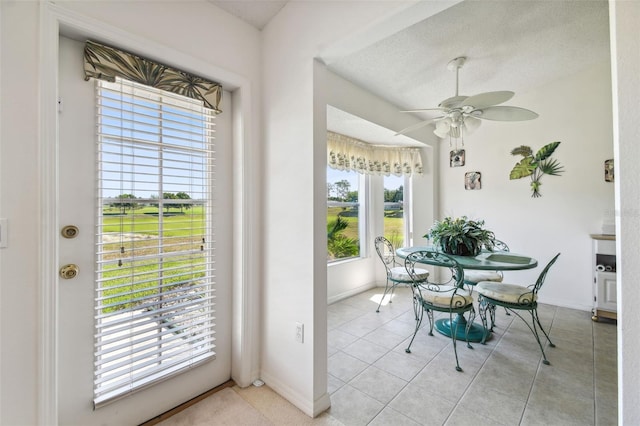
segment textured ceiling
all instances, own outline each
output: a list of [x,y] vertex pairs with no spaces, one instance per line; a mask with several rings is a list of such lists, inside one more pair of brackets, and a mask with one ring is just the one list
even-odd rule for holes
[[[431,108],[455,94],[455,72],[449,71],[446,66],[449,61],[458,56],[467,56],[467,62],[460,71],[460,95],[474,95],[482,92],[508,90],[516,92],[515,97],[504,104],[528,108],[518,102],[518,93],[529,91],[549,82],[575,73],[595,63],[610,60],[609,39],[608,2],[604,0],[467,0],[362,49],[339,58],[322,58],[332,71],[403,109]],[[258,0],[208,0],[217,6],[261,29],[286,5],[287,1]],[[353,137],[378,143],[388,136],[384,129],[366,122],[358,123],[357,117],[329,109],[330,130],[343,132]],[[426,112],[421,117],[430,117]]]
[[462,2],[374,44],[327,64],[334,72],[404,109],[436,107],[441,101],[455,94],[455,72],[447,70],[446,64],[457,56],[467,56],[467,62],[460,71],[460,95],[472,95],[488,91],[510,90],[516,92],[516,96],[504,105],[527,106],[518,104],[518,94],[559,78],[573,74],[595,63],[609,60],[608,5],[606,1],[534,1],[463,1]]

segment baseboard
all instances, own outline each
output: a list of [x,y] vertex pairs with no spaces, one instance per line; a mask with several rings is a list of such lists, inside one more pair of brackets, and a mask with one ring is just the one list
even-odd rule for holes
[[545,300],[538,299],[538,303],[551,305],[565,308],[574,309],[582,311],[591,312],[593,308],[593,305],[585,305],[572,303],[568,303],[565,301],[555,300],[543,299]]
[[321,396],[321,397],[314,401],[314,414],[313,418],[321,414],[331,407],[331,403],[330,399],[330,395],[327,391],[326,393]]
[[344,292],[328,297],[327,303],[332,304],[344,299],[348,298],[352,296],[363,292],[376,287],[380,287],[380,286],[384,287],[384,283],[381,285],[375,282],[371,282],[361,286],[356,287]]
[[328,393],[326,393],[311,403],[298,392],[267,373],[263,373],[261,379],[272,389],[299,409],[308,416],[313,418],[325,411],[330,407],[330,398]]

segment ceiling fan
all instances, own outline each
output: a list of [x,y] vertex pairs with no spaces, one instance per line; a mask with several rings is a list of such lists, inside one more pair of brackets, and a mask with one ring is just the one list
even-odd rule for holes
[[434,132],[438,137],[443,138],[447,135],[453,138],[461,138],[464,133],[470,133],[479,127],[481,120],[504,121],[521,121],[535,119],[539,115],[531,110],[518,107],[497,105],[507,101],[514,96],[514,92],[508,91],[498,91],[481,93],[473,96],[462,96],[458,94],[458,83],[459,71],[466,61],[466,57],[458,57],[448,62],[447,69],[456,71],[456,87],[455,96],[445,99],[435,108],[407,110],[400,112],[416,112],[439,111],[441,115],[428,119],[399,131],[396,135],[404,134],[435,122],[436,126]]

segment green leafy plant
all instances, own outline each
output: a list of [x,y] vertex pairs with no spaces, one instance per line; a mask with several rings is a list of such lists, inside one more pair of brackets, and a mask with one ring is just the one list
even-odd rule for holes
[[492,251],[494,246],[495,236],[493,232],[484,228],[484,220],[468,220],[466,216],[457,218],[446,217],[441,221],[436,221],[429,230],[423,237],[432,240],[435,245],[441,248],[443,252],[454,255],[473,256],[478,255],[483,247]]
[[543,147],[534,155],[531,148],[523,145],[512,150],[510,155],[520,155],[524,158],[515,165],[510,174],[510,180],[531,176],[531,181],[532,197],[536,198],[541,196],[540,191],[540,179],[545,174],[555,176],[559,176],[564,170],[557,160],[550,158],[561,142],[557,141],[548,144]]
[[338,216],[336,220],[327,224],[327,243],[328,259],[333,260],[342,258],[351,257],[358,255],[359,249],[359,244],[358,240],[350,238],[341,233],[348,227],[349,222],[340,216]]

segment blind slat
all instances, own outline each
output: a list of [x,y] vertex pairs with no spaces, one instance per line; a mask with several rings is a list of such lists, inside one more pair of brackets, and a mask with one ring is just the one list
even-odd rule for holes
[[[204,324],[211,324],[213,323],[206,313],[197,318],[197,321],[192,319],[191,323],[170,328],[159,326],[165,330],[157,332],[157,336],[150,334],[157,330],[158,326],[148,327],[129,334],[127,341],[114,340],[112,344],[105,344],[102,351],[95,353],[96,357],[101,357],[99,362],[103,363],[106,362],[104,357],[114,352],[118,352],[132,345],[136,347],[138,352],[147,348],[157,344],[158,337],[162,338],[173,333],[178,338],[184,338],[178,334],[187,329],[195,327],[200,327]],[[152,343],[145,343],[152,340]],[[154,323],[159,323],[159,320]]]
[[201,346],[202,344],[213,340],[210,333],[202,333],[206,328],[202,327],[197,334],[190,334],[185,340],[184,336],[172,336],[168,339],[162,339],[162,337],[167,335],[158,336],[158,340],[150,344],[144,345],[131,352],[127,352],[124,358],[121,353],[110,357],[102,357],[95,362],[95,366],[100,369],[102,378],[99,380],[103,382],[111,379],[108,374],[125,366],[129,371],[136,370],[130,366],[143,363],[147,365],[160,362],[164,359],[171,358],[177,353],[181,353],[192,350],[191,345],[196,342]]
[[213,142],[215,129],[214,112],[203,107],[201,102],[117,78],[115,83],[100,80],[96,83],[98,183],[96,243],[96,287],[94,301],[95,332],[94,365],[94,405],[99,406],[173,375],[177,372],[215,357],[215,291],[214,244],[212,213],[212,192],[215,173]]
[[[146,371],[140,372],[116,383],[112,383],[99,387],[94,385],[94,392],[96,396],[94,399],[94,406],[100,406],[104,405],[112,400],[118,399],[121,395],[131,393],[137,390],[146,388],[154,382],[149,379],[161,380],[160,373],[154,369],[151,369]],[[199,365],[208,358],[211,358],[212,348],[203,348],[191,353],[190,359],[179,359],[164,363],[164,369],[163,373],[169,378],[177,373]]]
[[[120,306],[124,304],[132,304],[151,307],[160,303],[165,304],[185,299],[191,299],[203,296],[213,291],[207,288],[210,286],[206,283],[200,286],[181,286],[181,282],[174,284],[165,285],[164,288],[176,286],[180,286],[182,288],[163,291],[158,291],[156,287],[127,292],[125,296],[130,296],[126,302],[104,303],[105,300],[109,301],[120,296],[115,296],[109,295],[96,298],[96,302],[100,303],[103,309],[107,309]],[[150,295],[132,297],[137,294],[148,292],[152,291]],[[161,302],[155,301],[159,297],[163,297]],[[152,303],[147,303],[149,301]]]
[[[118,339],[123,333],[127,332],[130,337],[134,337],[147,331],[154,327],[144,327],[156,323],[160,320],[163,321],[174,316],[173,311],[165,311],[156,316],[152,315],[141,316],[136,318],[134,328],[131,327],[130,324],[121,322],[111,322],[100,326],[95,337],[102,339],[103,345],[108,346],[117,343]],[[195,318],[199,317],[200,307],[196,306],[191,306],[183,309],[182,313],[191,315]],[[207,311],[205,315],[211,315]],[[215,320],[215,316],[210,319]]]

